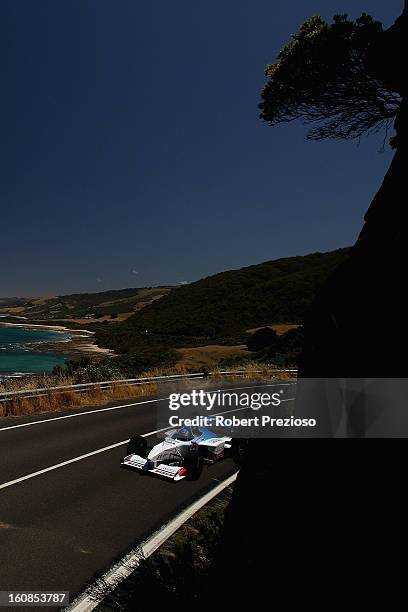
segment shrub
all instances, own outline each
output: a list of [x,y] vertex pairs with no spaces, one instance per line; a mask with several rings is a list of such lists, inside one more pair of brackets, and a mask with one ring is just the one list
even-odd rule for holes
[[280,349],[280,339],[275,330],[269,327],[267,327],[256,330],[253,335],[249,337],[246,343],[248,350],[257,352],[262,350],[268,347],[272,351],[278,352]]

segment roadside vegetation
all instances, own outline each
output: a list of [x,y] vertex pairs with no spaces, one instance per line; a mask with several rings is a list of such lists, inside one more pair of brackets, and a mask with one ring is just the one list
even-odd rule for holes
[[[0,384],[0,394],[19,391],[32,392],[29,396],[21,397],[17,394],[10,397],[0,397],[0,417],[26,416],[46,412],[52,412],[83,407],[104,405],[112,401],[119,401],[154,394],[158,391],[156,382],[134,385],[126,383],[127,376],[119,369],[108,362],[96,362],[88,357],[78,361],[68,363],[67,367],[55,366],[53,375],[4,379]],[[286,378],[294,374],[281,372],[275,364],[248,358],[236,365],[237,374],[236,379],[254,380],[263,380],[273,377]],[[189,373],[183,366],[167,367],[157,367],[141,372],[139,378],[150,378]],[[200,370],[204,375],[215,378],[222,377],[223,367],[208,370],[204,368]],[[80,392],[65,387],[96,382],[91,388]],[[107,389],[97,383],[113,381]],[[232,375],[231,380],[235,379]]]
[[112,588],[101,580],[90,591],[89,595],[105,599],[95,608],[99,612],[108,612],[114,610],[130,610],[137,609],[142,601],[153,601],[154,605],[161,603],[166,605],[179,604],[197,604],[199,596],[208,590],[208,582],[212,564],[217,553],[226,509],[232,492],[232,487],[228,487],[223,493],[201,510],[184,525],[155,553],[146,560],[141,554],[139,563],[128,579]]
[[[153,383],[133,385],[122,382],[128,377],[115,365],[108,361],[96,361],[89,358],[84,358],[80,360],[71,361],[65,366],[56,366],[52,374],[48,376],[39,376],[15,378],[7,378],[0,382],[0,395],[4,393],[25,391],[34,393],[29,397],[20,397],[14,394],[11,399],[6,397],[0,399],[0,417],[32,415],[38,413],[106,404],[112,401],[128,399],[153,394],[157,392],[157,385]],[[164,376],[172,374],[185,373],[183,368],[161,369],[156,368],[141,373],[141,377],[147,377]],[[113,384],[106,389],[96,384],[89,390],[79,392],[72,389],[66,389],[60,388],[81,384],[105,382],[112,380]]]
[[256,353],[257,359],[263,362],[267,362],[274,361],[283,365],[297,365],[301,353],[304,336],[303,326],[299,326],[291,329],[280,335],[271,327],[260,328],[249,337],[246,343],[248,350]]
[[[9,417],[28,416],[48,412],[57,412],[68,409],[104,405],[112,401],[126,400],[142,396],[154,394],[158,387],[153,383],[134,386],[117,382],[113,384],[107,389],[103,389],[96,384],[91,390],[77,392],[73,389],[55,389],[56,380],[51,377],[41,377],[23,385],[23,390],[18,384],[8,385],[0,385],[0,395],[4,390],[11,391],[33,391],[33,395],[22,397],[14,396],[10,399],[0,398],[0,417]],[[68,378],[60,382],[62,386],[75,384],[72,379]]]

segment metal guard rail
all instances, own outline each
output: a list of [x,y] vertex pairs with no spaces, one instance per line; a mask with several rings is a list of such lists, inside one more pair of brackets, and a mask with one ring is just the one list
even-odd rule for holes
[[[95,388],[107,391],[112,385],[142,385],[146,384],[171,382],[179,380],[184,380],[204,378],[219,376],[233,376],[242,377],[246,374],[261,374],[265,370],[237,370],[235,371],[221,371],[213,373],[200,372],[187,374],[178,374],[166,376],[150,377],[142,377],[130,379],[123,379],[89,383],[84,383],[73,385],[67,385],[34,389],[13,391],[7,391],[0,393],[0,402],[8,401],[14,399],[20,398],[25,399],[36,397],[46,396],[50,393],[63,393],[67,391],[71,391],[79,393],[89,391]],[[278,374],[282,372],[289,373],[297,373],[297,369],[283,369],[279,370],[274,370],[272,374]]]

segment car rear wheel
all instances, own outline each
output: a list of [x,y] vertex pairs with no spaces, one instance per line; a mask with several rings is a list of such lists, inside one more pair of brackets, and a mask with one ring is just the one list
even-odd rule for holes
[[185,457],[184,464],[183,464],[186,469],[186,480],[197,480],[200,478],[203,468],[203,457],[198,453],[191,453]]
[[129,441],[127,448],[127,455],[134,454],[139,455],[143,457],[146,456],[147,450],[147,442],[145,438],[139,435],[134,435]]
[[230,450],[229,448],[227,456],[232,458],[235,464],[240,467],[245,463],[246,458],[248,451],[248,445],[249,441],[246,439],[232,439]]

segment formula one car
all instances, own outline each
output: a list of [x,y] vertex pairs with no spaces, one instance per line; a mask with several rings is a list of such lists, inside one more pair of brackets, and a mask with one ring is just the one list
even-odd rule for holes
[[221,436],[206,428],[182,427],[167,432],[165,439],[148,450],[146,438],[139,436],[133,436],[130,440],[127,447],[127,455],[121,460],[121,466],[125,468],[134,469],[166,478],[175,481],[179,481],[183,479],[196,480],[200,477],[204,463],[212,464],[230,453],[232,446],[230,437]]

